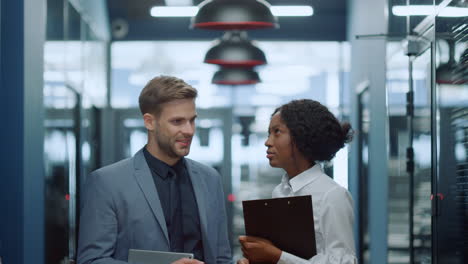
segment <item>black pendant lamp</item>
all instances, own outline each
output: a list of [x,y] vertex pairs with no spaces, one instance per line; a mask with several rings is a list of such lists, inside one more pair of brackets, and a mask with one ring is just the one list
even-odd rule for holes
[[215,73],[212,79],[212,83],[216,84],[225,85],[246,85],[259,83],[260,79],[258,73],[251,68],[229,68],[221,67],[221,69]]
[[199,9],[197,15],[192,18],[191,27],[203,29],[224,30],[242,30],[268,28],[278,27],[278,22],[270,10],[270,6],[265,0],[206,0],[199,4]]
[[205,56],[204,62],[206,63],[220,65],[226,67],[252,67],[264,64],[266,64],[266,58],[264,52],[251,41],[247,37],[247,33],[244,31],[227,31],[221,39],[215,40],[214,45],[210,48]]

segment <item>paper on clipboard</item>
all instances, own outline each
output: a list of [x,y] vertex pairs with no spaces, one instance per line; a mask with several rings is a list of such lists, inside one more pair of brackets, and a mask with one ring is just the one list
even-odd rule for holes
[[251,236],[256,236],[270,240],[275,246],[284,251],[305,259],[309,259],[316,254],[316,245],[314,223],[312,204],[312,198],[309,194],[308,196],[300,196],[266,199],[242,201],[243,207],[246,235]]

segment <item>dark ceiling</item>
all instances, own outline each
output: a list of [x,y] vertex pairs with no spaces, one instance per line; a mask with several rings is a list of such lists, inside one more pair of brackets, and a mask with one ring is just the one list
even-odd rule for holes
[[[280,29],[271,29],[253,30],[249,32],[249,36],[254,39],[283,40],[302,40],[325,41],[346,41],[347,0],[266,0],[272,5],[311,5],[314,9],[314,15],[309,17],[278,17]],[[189,29],[190,22],[190,18],[155,18],[150,16],[149,11],[151,7],[158,5],[165,5],[164,0],[107,0],[109,11],[109,21],[111,25],[116,25],[115,21],[125,21],[128,25],[128,33],[121,37],[112,36],[112,41],[125,40],[211,40],[222,35],[222,32],[217,31],[194,29]],[[194,4],[199,4],[201,0],[193,0]]]

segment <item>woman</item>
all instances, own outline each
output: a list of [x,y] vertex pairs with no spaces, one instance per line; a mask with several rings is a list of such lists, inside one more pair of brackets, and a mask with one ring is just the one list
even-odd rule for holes
[[265,143],[267,147],[267,157],[271,166],[282,168],[286,172],[281,182],[273,191],[273,198],[293,196],[311,195],[313,203],[314,221],[317,251],[317,255],[308,260],[295,256],[276,247],[268,240],[256,237],[246,236],[239,237],[245,259],[238,260],[238,264],[246,264],[250,262],[260,262],[286,264],[299,263],[309,264],[314,263],[324,264],[329,263],[352,264],[356,263],[353,235],[353,203],[349,192],[334,181],[322,171],[319,161],[329,161],[335,156],[336,152],[352,139],[352,129],[348,123],[341,124],[327,108],[316,101],[310,100],[295,100],[276,109],[273,114],[269,125],[268,138]]

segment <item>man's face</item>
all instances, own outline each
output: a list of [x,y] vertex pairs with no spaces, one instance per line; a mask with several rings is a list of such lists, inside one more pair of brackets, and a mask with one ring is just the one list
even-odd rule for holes
[[188,155],[195,130],[195,119],[197,115],[196,113],[194,99],[179,99],[163,104],[161,112],[154,120],[154,141],[157,147],[156,152],[158,158],[166,162],[171,161],[176,161],[182,157]]

